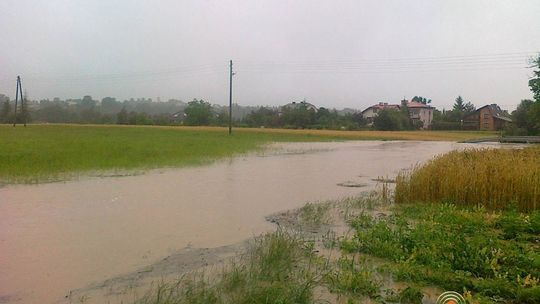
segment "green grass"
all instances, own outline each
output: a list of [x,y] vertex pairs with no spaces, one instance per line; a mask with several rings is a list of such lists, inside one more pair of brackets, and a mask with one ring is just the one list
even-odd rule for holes
[[189,304],[193,303],[210,304],[214,303],[249,304],[253,303],[280,304],[306,304],[315,302],[313,290],[318,280],[319,275],[314,265],[317,261],[313,254],[312,246],[294,235],[281,230],[257,238],[245,255],[241,256],[236,262],[226,266],[222,271],[215,275],[194,274],[184,277],[173,283],[161,283],[136,302],[140,304]]
[[336,294],[353,296],[363,298],[361,297],[379,298],[381,290],[382,284],[381,280],[376,277],[375,269],[364,260],[360,260],[353,258],[345,257],[341,257],[335,264],[325,275],[325,279],[331,291]]
[[8,125],[0,125],[0,183],[31,183],[70,179],[81,174],[124,174],[128,171],[133,170],[205,164],[214,160],[258,149],[271,142],[347,140],[345,139],[411,139],[434,140],[459,140],[485,136],[489,134],[474,132],[393,132],[301,130],[261,129],[236,129],[232,136],[227,136],[227,128],[203,127],[164,127],[100,125],[29,125],[25,128],[21,126],[14,128]]
[[330,224],[331,220],[331,216],[329,214],[330,207],[331,207],[329,203],[307,203],[299,209],[299,217],[302,223],[302,224],[316,226],[325,225]]
[[[138,169],[146,169],[204,164],[214,160],[258,149],[267,143],[277,141],[303,141],[314,140],[311,136],[263,133],[236,133],[230,136],[222,129],[196,129],[145,127],[38,125],[30,125],[26,128],[16,127],[0,126],[0,182],[13,183],[28,183],[64,179],[69,178],[81,173],[102,171],[109,172]],[[316,140],[325,140],[325,138],[317,138]]]
[[540,303],[540,229],[540,210],[529,214],[520,213],[514,210],[493,212],[480,208],[469,208],[446,204],[414,204],[394,207],[394,214],[388,217],[376,218],[367,214],[361,214],[351,221],[351,225],[355,230],[354,236],[342,242],[341,247],[347,253],[362,253],[386,259],[386,263],[380,267],[381,271],[391,273],[397,280],[426,285],[435,285],[446,289],[468,294],[470,298],[483,303],[493,303],[500,301],[511,303]]

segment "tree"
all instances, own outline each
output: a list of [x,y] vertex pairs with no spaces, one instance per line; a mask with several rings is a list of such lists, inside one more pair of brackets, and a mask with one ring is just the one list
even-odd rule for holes
[[414,96],[411,101],[416,102],[422,103],[425,104],[429,104],[431,103],[431,99],[427,99],[421,96]]
[[194,99],[193,101],[189,102],[185,110],[186,117],[185,121],[187,125],[210,125],[213,119],[212,107],[211,104],[201,99],[201,100]]
[[465,107],[465,103],[462,97],[460,96],[458,96],[455,100],[455,102],[453,106],[453,111],[462,112],[464,111]]
[[265,107],[260,107],[245,116],[244,121],[248,126],[255,127],[274,127],[279,126],[279,120],[278,113],[276,110]]
[[379,111],[378,115],[374,118],[374,122],[373,122],[375,129],[380,130],[386,131],[395,130],[403,130],[402,121],[402,116],[401,112],[393,109],[384,109]]
[[399,118],[401,122],[401,129],[409,129],[420,128],[423,126],[413,126],[410,116],[411,113],[406,101],[402,101],[402,104],[399,111],[400,115]]
[[290,108],[288,107],[283,107],[281,119],[285,127],[301,128],[302,129],[307,128],[311,126],[315,123],[316,119],[316,114],[314,110],[308,108],[304,105],[298,105],[300,106]]
[[540,134],[540,53],[537,58],[531,61],[533,63],[532,67],[537,69],[533,70],[534,76],[529,81],[529,86],[533,94],[535,100],[533,101],[522,102],[516,111],[517,112],[517,119],[519,119],[521,124],[525,124],[527,131],[528,135],[533,135]]
[[30,122],[31,118],[29,108],[28,110],[28,105],[27,103],[28,99],[26,95],[27,94],[25,94],[22,101],[21,102],[21,106],[20,111],[17,115],[17,121],[20,123],[25,123]]
[[443,116],[443,120],[449,122],[459,122],[466,116],[476,111],[476,107],[470,102],[465,102],[465,100],[460,96],[458,96],[455,100],[453,107],[454,108],[450,111],[445,112]]
[[88,108],[80,111],[80,122],[83,123],[99,123],[101,118],[101,114],[94,108]]
[[475,105],[470,102],[467,102],[464,106],[464,107],[463,111],[465,115],[471,114],[472,113],[476,111],[476,109]]
[[533,94],[535,101],[540,103],[540,53],[537,58],[533,60],[532,61],[532,66],[533,68],[537,67],[535,71],[533,71],[534,75],[532,79],[529,80],[529,86]]
[[3,102],[2,109],[0,112],[0,123],[8,123],[10,122],[11,112],[11,105],[9,101],[10,100],[7,100]]
[[106,97],[102,99],[101,104],[101,112],[105,114],[113,114],[119,112],[122,108],[122,104],[119,102],[115,100],[117,99],[110,97]]
[[121,110],[121,111],[117,113],[117,124],[128,124],[129,122],[128,112],[127,111],[125,105]]
[[363,127],[367,125],[367,122],[361,112],[357,112],[352,114],[351,113],[351,118],[352,122],[356,124],[358,128],[359,127]]
[[93,100],[91,96],[87,95],[85,96],[84,96],[82,100],[80,105],[82,109],[87,109],[94,108],[96,105],[96,101]]
[[35,116],[35,120],[42,122],[58,123],[73,122],[79,122],[76,114],[68,111],[65,107],[57,104],[52,104],[45,106],[41,107],[36,111],[32,114]]

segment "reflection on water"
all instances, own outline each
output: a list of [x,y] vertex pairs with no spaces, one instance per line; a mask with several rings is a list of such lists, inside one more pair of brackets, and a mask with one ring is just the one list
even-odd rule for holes
[[[123,177],[91,178],[84,180],[36,185],[16,185],[0,188],[0,302],[43,303],[60,302],[70,290],[123,273],[153,262],[186,246],[201,247],[213,247],[231,244],[272,229],[272,225],[264,221],[264,216],[282,210],[298,207],[309,201],[324,200],[353,195],[373,187],[377,177],[394,177],[398,170],[428,159],[435,155],[466,146],[462,144],[442,142],[374,142],[363,141],[335,143],[296,143],[275,145],[260,155],[243,156],[219,162],[208,166],[151,172],[144,175]],[[337,186],[344,183],[366,184],[363,188]]]

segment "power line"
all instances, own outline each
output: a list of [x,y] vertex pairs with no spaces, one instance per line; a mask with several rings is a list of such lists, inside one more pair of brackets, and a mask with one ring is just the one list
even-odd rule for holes
[[[242,72],[266,74],[273,73],[327,73],[346,74],[350,73],[367,74],[414,72],[431,72],[464,71],[526,69],[531,56],[539,52],[525,52],[501,53],[450,56],[395,58],[382,58],[338,60],[284,61],[244,61],[237,63],[237,70]],[[177,79],[196,76],[221,75],[227,69],[226,65],[215,63],[179,66],[155,70],[147,70],[102,74],[86,74],[68,73],[52,75],[26,74],[25,79],[33,83],[46,82],[55,82],[122,81],[137,82],[170,79]]]

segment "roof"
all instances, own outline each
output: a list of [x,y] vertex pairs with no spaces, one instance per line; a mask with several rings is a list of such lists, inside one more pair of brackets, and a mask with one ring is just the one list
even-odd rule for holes
[[283,107],[287,108],[291,108],[296,109],[302,106],[306,107],[308,109],[314,109],[316,112],[317,108],[315,105],[314,105],[305,101],[300,101],[302,102],[292,102],[283,106]]
[[370,109],[376,109],[380,110],[385,109],[394,109],[398,110],[400,109],[400,105],[394,104],[381,103],[374,105],[367,108],[362,111],[362,114]]
[[171,117],[176,118],[182,117],[186,117],[187,116],[183,110],[176,112],[172,114],[171,113]]
[[510,122],[512,122],[512,119],[507,112],[503,111],[497,104],[489,104],[477,109],[476,112],[478,112],[482,109],[483,109],[487,107],[490,111],[491,114],[494,118],[499,119]]
[[425,104],[418,102],[412,101],[407,103],[407,107],[412,108],[434,108],[431,105]]

